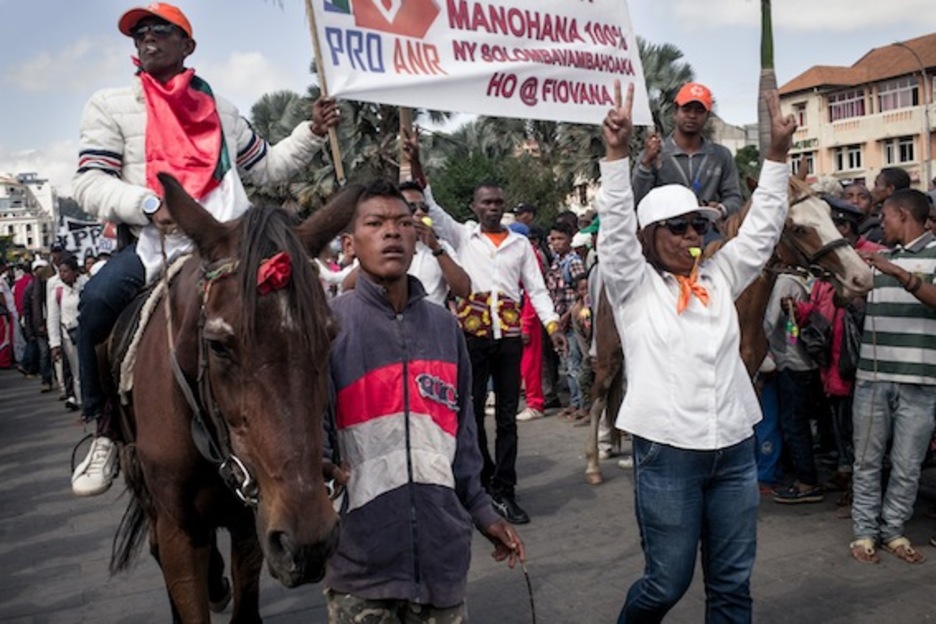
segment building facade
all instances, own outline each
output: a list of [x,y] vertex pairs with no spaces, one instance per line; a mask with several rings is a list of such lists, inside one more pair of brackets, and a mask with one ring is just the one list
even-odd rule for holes
[[48,249],[55,239],[55,208],[57,200],[55,193],[48,181],[40,178],[36,173],[0,174],[0,236],[10,236],[14,245],[30,250]]
[[808,167],[808,181],[832,177],[843,184],[861,182],[871,187],[878,172],[885,167],[900,167],[907,171],[915,188],[927,191],[936,172],[933,140],[936,61],[936,33],[872,49],[850,67],[815,66],[780,87],[781,111],[795,115],[799,126],[790,155],[794,170],[803,165]]

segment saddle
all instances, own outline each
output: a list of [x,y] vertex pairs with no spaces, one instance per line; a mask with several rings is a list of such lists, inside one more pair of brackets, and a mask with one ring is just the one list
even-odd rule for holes
[[191,255],[182,255],[167,270],[167,278],[158,280],[142,290],[120,314],[111,333],[107,348],[108,368],[114,383],[121,407],[129,405],[133,382],[133,373],[136,361],[137,347],[150,320],[159,303],[166,294],[166,283],[171,283]]

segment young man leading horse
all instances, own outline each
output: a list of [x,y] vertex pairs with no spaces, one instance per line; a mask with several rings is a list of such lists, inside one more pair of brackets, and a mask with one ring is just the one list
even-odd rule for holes
[[340,330],[332,346],[330,363],[334,402],[334,422],[341,459],[349,471],[337,552],[328,560],[326,578],[329,620],[333,624],[367,621],[456,623],[467,620],[465,598],[473,524],[495,545],[494,558],[513,564],[525,559],[523,544],[513,527],[497,515],[481,482],[482,460],[477,441],[471,394],[471,365],[464,337],[451,313],[427,301],[421,282],[407,274],[418,237],[414,219],[403,196],[392,184],[378,179],[367,186],[353,185],[342,193],[357,205],[349,232],[343,236],[344,251],[359,259],[360,273],[355,289],[335,299],[331,305]]
[[83,419],[96,424],[96,435],[89,452],[72,477],[73,492],[85,496],[100,494],[110,487],[116,467],[116,447],[111,443],[111,410],[101,384],[96,347],[106,339],[120,313],[144,285],[153,282],[165,265],[193,249],[190,239],[170,231],[174,223],[162,201],[163,189],[155,175],[168,172],[220,222],[230,221],[242,215],[249,206],[240,175],[260,185],[286,180],[306,165],[321,146],[328,128],[338,124],[339,112],[333,99],[320,99],[315,103],[311,122],[302,122],[289,137],[272,147],[256,134],[231,103],[213,95],[208,84],[183,64],[196,48],[191,23],[178,7],[163,2],[129,10],[119,20],[120,33],[132,38],[138,55],[136,77],[130,87],[95,92],[86,107],[81,124],[79,163],[74,181],[75,197],[84,210],[100,219],[132,227],[139,240],[113,257],[82,293],[77,354],[81,368]]

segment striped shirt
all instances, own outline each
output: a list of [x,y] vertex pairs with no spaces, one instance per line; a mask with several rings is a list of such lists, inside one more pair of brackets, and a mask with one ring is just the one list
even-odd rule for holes
[[[869,296],[862,340],[861,356],[857,379],[929,385],[936,385],[936,310],[930,308],[904,289],[897,279],[875,270],[873,288]],[[928,283],[933,283],[936,272],[936,237],[929,231],[906,246],[881,252],[892,262]]]

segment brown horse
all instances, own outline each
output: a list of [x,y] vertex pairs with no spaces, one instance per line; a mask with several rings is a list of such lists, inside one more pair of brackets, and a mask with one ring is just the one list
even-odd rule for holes
[[350,220],[354,206],[338,199],[300,225],[283,210],[253,207],[237,221],[221,224],[192,199],[171,176],[161,175],[167,207],[178,228],[192,240],[197,250],[175,277],[140,339],[133,379],[132,399],[123,416],[125,446],[120,460],[132,497],[114,542],[111,571],[125,568],[139,549],[147,526],[151,552],[163,571],[175,622],[209,622],[208,565],[217,576],[217,556],[211,556],[216,527],[230,530],[233,597],[232,622],[260,622],[258,589],[262,562],[265,557],[271,574],[287,587],[319,581],[337,541],[338,519],[327,494],[323,466],[323,414],[327,405],[328,354],[334,331],[324,293],[310,261]]
[[[767,354],[767,339],[763,329],[763,322],[770,295],[779,272],[807,272],[832,282],[841,298],[845,300],[864,295],[872,286],[871,270],[833,225],[829,205],[810,191],[809,185],[798,177],[791,176],[789,183],[789,211],[780,240],[765,270],[736,300],[740,334],[741,356],[749,373],[753,377]],[[597,442],[599,422],[603,414],[613,422],[621,405],[625,380],[623,353],[610,306],[603,292],[595,312],[595,332],[602,338],[596,341],[595,379],[592,390],[591,424],[586,445],[586,482],[594,485],[602,483],[603,478],[598,460]],[[724,225],[725,238],[710,244],[705,251],[705,257],[711,256],[726,242],[736,236],[749,207],[749,202],[742,211],[729,218]]]

